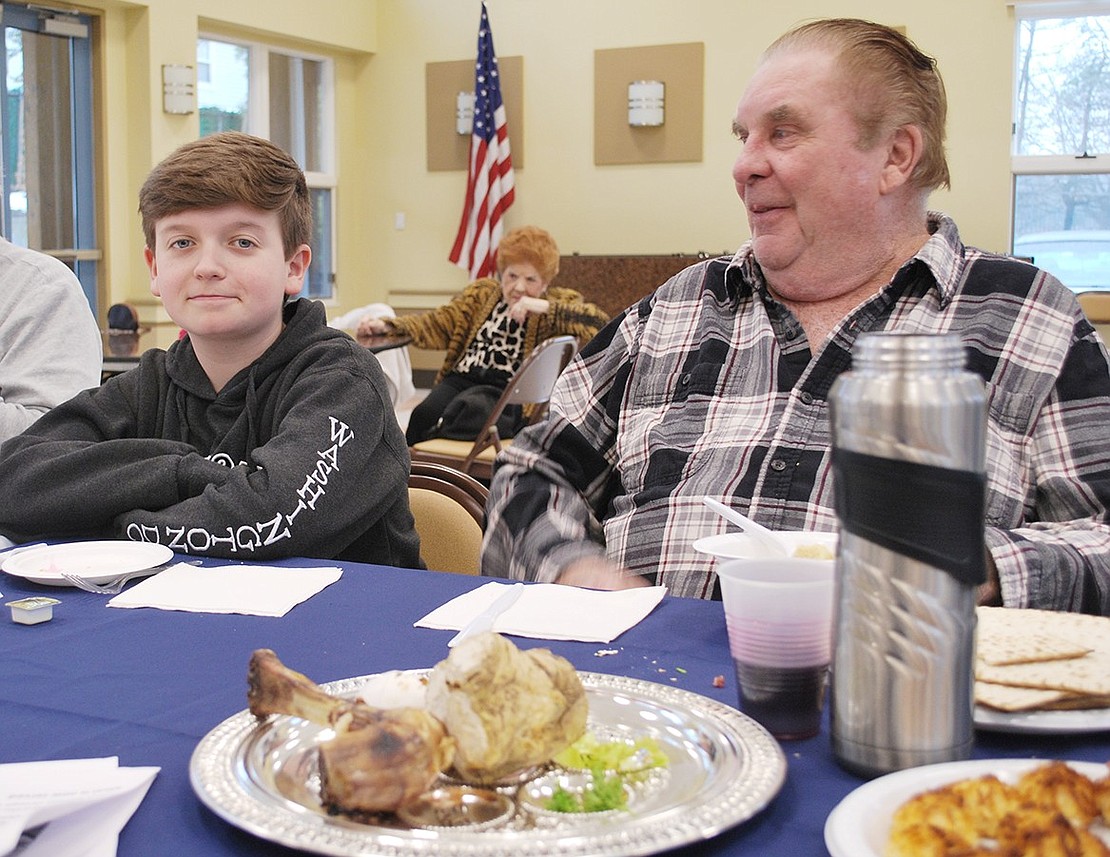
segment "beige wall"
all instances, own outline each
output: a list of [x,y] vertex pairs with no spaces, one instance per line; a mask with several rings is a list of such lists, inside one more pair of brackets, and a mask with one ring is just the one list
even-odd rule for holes
[[[729,131],[734,108],[759,53],[779,33],[800,20],[830,13],[828,0],[784,0],[769,5],[730,0],[562,0],[488,0],[497,54],[524,56],[526,168],[517,173],[517,202],[508,212],[509,226],[536,222],[552,231],[564,252],[619,253],[718,251],[734,248],[747,236],[747,227],[729,173],[738,146]],[[467,277],[445,260],[458,222],[465,184],[464,173],[428,173],[424,170],[422,64],[474,56],[479,3],[454,0],[380,0],[380,50],[371,63],[371,104],[391,121],[385,133],[367,133],[372,173],[365,248],[373,260],[369,276],[377,299],[388,289],[458,289]],[[938,59],[950,96],[950,153],[954,190],[937,194],[932,203],[956,216],[967,241],[1005,250],[1009,232],[1009,147],[1012,22],[1003,0],[940,0],[927,4],[872,0],[840,0],[835,14],[866,17],[906,27],[909,35]],[[593,163],[593,56],[596,49],[690,41],[705,42],[704,160],[700,163],[597,167]],[[407,229],[395,231],[392,214],[406,212]],[[357,305],[358,298],[343,292],[344,305]]]
[[[169,115],[161,111],[161,65],[175,63],[195,65],[197,36],[200,31],[251,38],[328,55],[336,60],[337,111],[346,117],[358,112],[367,61],[377,47],[378,15],[376,0],[313,0],[310,15],[303,0],[149,0],[143,3],[120,0],[84,0],[79,9],[96,16],[100,64],[95,71],[97,101],[103,124],[96,130],[101,164],[98,177],[108,204],[101,214],[102,245],[104,249],[102,315],[113,301],[136,302],[144,321],[166,320],[156,299],[149,294],[149,277],[142,259],[143,241],[136,208],[139,187],[152,166],[180,144],[198,137],[197,115]],[[362,216],[357,202],[367,181],[365,173],[352,168],[341,196],[340,223],[352,222]],[[340,136],[340,158],[356,165],[362,158],[358,151],[361,141],[355,134],[345,130]],[[347,254],[360,259],[358,251]]]
[[[784,29],[805,18],[830,14],[828,0],[792,0],[756,5],[727,0],[487,0],[497,53],[524,57],[524,135],[528,165],[517,173],[517,201],[507,214],[509,226],[535,223],[551,230],[564,252],[605,253],[715,252],[734,249],[748,233],[729,173],[737,148],[729,130],[735,104],[762,48]],[[428,173],[425,164],[424,66],[426,62],[473,59],[480,6],[478,0],[245,0],[149,0],[145,3],[89,0],[83,6],[105,10],[103,95],[111,116],[104,137],[109,209],[106,216],[110,301],[147,295],[135,201],[144,174],[159,157],[196,135],[196,117],[173,117],[161,113],[158,76],[161,63],[190,62],[198,28],[256,36],[333,55],[337,62],[339,131],[338,296],[334,314],[371,301],[391,300],[391,292],[424,292],[425,298],[405,298],[408,305],[434,305],[468,279],[446,260],[458,223],[466,180],[464,171]],[[998,250],[1007,249],[1009,230],[1009,147],[1012,20],[1004,0],[936,0],[929,4],[867,0],[840,0],[834,12],[901,25],[920,46],[937,57],[950,97],[949,148],[954,190],[935,194],[933,205],[955,215],[967,242]],[[697,163],[595,167],[593,163],[593,58],[595,50],[693,41],[705,43],[704,157]],[[405,214],[405,229],[393,228],[398,212]]]

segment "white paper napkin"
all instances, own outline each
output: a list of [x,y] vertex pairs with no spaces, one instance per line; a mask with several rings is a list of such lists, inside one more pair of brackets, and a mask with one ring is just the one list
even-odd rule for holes
[[124,608],[148,607],[189,612],[230,613],[279,617],[339,579],[343,571],[337,567],[290,568],[239,565],[205,568],[179,563],[145,580],[109,600],[108,606]]
[[159,769],[155,767],[120,768],[116,757],[0,764],[0,854],[5,854],[16,846],[22,832],[44,825],[31,842],[18,849],[19,857],[115,857],[120,831],[137,809]]
[[[610,642],[644,618],[660,603],[667,589],[660,586],[611,591],[594,590],[559,584],[535,584],[526,586],[520,598],[494,621],[492,630],[498,633],[532,638],[592,642]],[[490,582],[453,599],[418,620],[413,626],[445,630],[460,630],[494,601],[509,584]]]

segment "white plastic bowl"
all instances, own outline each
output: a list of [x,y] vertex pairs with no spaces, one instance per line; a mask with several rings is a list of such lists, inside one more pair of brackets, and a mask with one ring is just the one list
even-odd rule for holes
[[[693,544],[694,549],[701,553],[712,556],[722,561],[730,559],[770,559],[774,557],[759,541],[744,533],[730,532],[696,540]],[[775,534],[786,544],[791,553],[800,546],[818,544],[826,546],[835,554],[837,546],[838,534],[834,532],[796,531],[780,531]],[[831,560],[805,559],[809,562],[831,562]]]

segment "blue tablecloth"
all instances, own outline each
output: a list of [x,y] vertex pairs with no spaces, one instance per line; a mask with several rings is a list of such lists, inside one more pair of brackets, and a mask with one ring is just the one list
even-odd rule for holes
[[[281,618],[193,614],[150,609],[124,610],[107,607],[104,596],[40,586],[0,573],[4,602],[35,593],[61,598],[50,622],[28,627],[0,620],[0,762],[118,756],[121,765],[162,767],[149,792],[120,837],[119,857],[159,854],[206,855],[275,855],[296,853],[243,832],[214,815],[195,797],[188,780],[189,758],[198,741],[221,721],[246,707],[246,668],[252,650],[271,647],[289,665],[320,683],[390,669],[427,668],[445,657],[451,632],[413,628],[413,623],[436,606],[487,581],[477,578],[346,563],[342,579]],[[645,621],[608,645],[514,639],[521,647],[548,646],[583,670],[624,675],[679,687],[736,706],[736,688],[720,603],[667,597]],[[827,723],[816,738],[783,744],[789,771],[781,792],[763,813],[710,841],[674,854],[824,855],[823,826],[829,811],[863,781],[838,767],[831,754]],[[1101,761],[1110,760],[1110,734],[1031,736],[979,733],[975,757],[1047,757]],[[321,565],[320,561],[292,560],[285,565]],[[713,687],[717,675],[726,676],[724,688]]]

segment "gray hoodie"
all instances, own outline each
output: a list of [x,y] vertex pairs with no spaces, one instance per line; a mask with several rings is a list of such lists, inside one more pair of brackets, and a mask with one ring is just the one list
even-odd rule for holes
[[34,538],[116,538],[164,544],[179,552],[247,560],[262,560],[292,556],[335,558],[406,567],[421,567],[407,495],[409,452],[391,405],[385,379],[376,358],[343,333],[327,327],[323,305],[302,298],[285,307],[285,329],[271,347],[216,394],[186,337],[165,351],[153,349],[143,354],[139,366],[51,410],[23,434],[0,446],[0,531],[19,542]]

